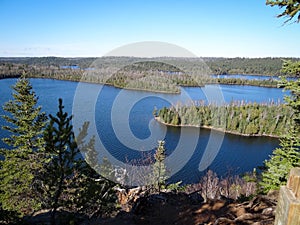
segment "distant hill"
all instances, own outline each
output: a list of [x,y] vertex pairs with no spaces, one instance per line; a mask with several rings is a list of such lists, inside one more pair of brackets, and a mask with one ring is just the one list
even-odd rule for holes
[[264,58],[216,58],[212,57],[196,58],[177,58],[169,57],[147,58],[121,57],[104,57],[98,58],[92,57],[84,58],[80,57],[76,58],[50,57],[0,57],[0,63],[12,63],[25,65],[46,66],[54,66],[58,67],[76,65],[81,68],[88,68],[96,61],[104,65],[123,64],[131,64],[132,62],[143,61],[168,61],[172,65],[183,65],[188,71],[193,69],[194,65],[205,62],[210,69],[212,74],[250,74],[273,75],[281,75],[282,60],[299,60],[299,58],[270,58],[272,57]]
[[[217,83],[224,84],[249,85],[269,87],[276,87],[278,82],[272,79],[262,81],[230,78],[215,78],[209,75],[216,74],[239,74],[262,75],[274,76],[283,75],[281,70],[283,59],[279,58],[179,58],[169,57],[147,58],[125,57],[78,58],[43,57],[2,57],[0,60],[0,78],[17,77],[24,73],[33,78],[46,78],[63,80],[82,81],[94,83],[108,84],[120,88],[167,93],[180,93],[180,86],[201,86],[207,84],[213,84]],[[294,58],[284,58],[284,60],[298,60]]]

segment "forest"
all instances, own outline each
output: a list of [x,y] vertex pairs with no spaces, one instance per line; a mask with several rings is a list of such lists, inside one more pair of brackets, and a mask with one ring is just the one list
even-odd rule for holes
[[[294,62],[300,60],[297,58],[278,58],[274,57],[260,58],[241,58],[243,57],[229,58],[206,57],[198,58],[180,58],[170,57],[148,58],[122,57],[103,57],[97,58],[93,57],[77,58],[53,57],[0,57],[0,64],[15,64],[19,66],[23,66],[30,65],[34,66],[57,67],[76,65],[82,69],[89,68],[96,61],[101,64],[107,66],[119,63],[122,65],[129,65],[133,62],[140,61],[156,61],[160,62],[163,61],[167,61],[171,64],[177,66],[182,69],[186,69],[190,71],[191,69],[201,63],[206,63],[210,69],[212,74],[248,74],[277,76],[283,74],[281,70],[283,61],[287,61],[290,60]],[[290,76],[296,76],[300,74],[290,74]]]
[[[291,60],[292,61],[297,61],[297,58],[274,58],[270,57],[264,58],[243,58],[239,57],[235,58],[217,58],[212,57],[194,58],[183,58],[161,57],[159,58],[151,58],[151,61],[168,61],[170,65],[174,65],[184,70],[190,71],[198,65],[205,62],[210,69],[212,74],[248,74],[277,76],[285,74],[281,70],[283,61]],[[149,61],[149,58],[119,57],[105,57],[97,58],[93,57],[81,58],[46,57],[45,57],[0,57],[0,65],[8,64],[11,65],[16,65],[20,67],[35,66],[45,67],[49,69],[75,65],[82,69],[90,68],[96,60],[98,64],[105,65],[108,67],[114,64],[129,65],[133,62]],[[291,76],[296,76],[300,74],[291,74]]]
[[[171,58],[173,57],[151,58],[117,57],[87,58],[32,57],[34,58],[0,58],[0,78],[13,77],[18,77],[25,73],[30,77],[35,78],[46,78],[64,80],[81,81],[94,83],[107,84],[120,88],[149,91],[180,94],[180,86],[202,86],[206,84],[223,84],[248,85],[270,87],[276,87],[278,84],[276,80],[272,79],[272,76],[291,74],[298,76],[299,74],[280,69],[287,62],[292,62],[296,59],[264,58],[202,58]],[[216,78],[209,76],[215,74],[260,74],[269,75],[271,79],[265,80],[255,80],[231,78]]]
[[157,111],[153,112],[157,120],[171,126],[192,126],[217,129],[231,133],[243,135],[256,136],[275,136],[277,137],[285,133],[290,129],[291,125],[292,112],[290,107],[285,104],[280,104],[272,102],[264,104],[237,102],[232,102],[229,104],[219,106],[212,104],[207,105],[202,101],[195,102],[186,105],[178,104],[169,108],[165,107]]
[[[291,58],[273,58],[269,57],[267,58],[222,58],[207,60],[206,62],[211,69],[214,74],[249,74],[279,76],[284,74],[281,70],[283,61],[291,60],[292,61],[296,61],[299,59]],[[294,74],[290,76],[296,76]]]

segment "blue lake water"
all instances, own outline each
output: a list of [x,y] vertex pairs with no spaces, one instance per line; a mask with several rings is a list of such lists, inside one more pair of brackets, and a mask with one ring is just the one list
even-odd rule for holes
[[[39,98],[38,102],[46,113],[54,114],[57,110],[58,98],[63,98],[65,109],[70,113],[74,114],[74,118],[80,122],[88,120],[95,125],[95,132],[89,135],[96,135],[100,141],[96,147],[108,151],[103,155],[108,154],[115,159],[126,164],[130,160],[140,157],[141,153],[153,153],[158,140],[165,139],[167,152],[167,163],[173,171],[169,172],[173,175],[169,180],[173,182],[181,180],[185,183],[197,182],[206,169],[213,169],[219,176],[224,176],[230,169],[234,175],[250,171],[261,165],[278,145],[278,139],[267,137],[245,137],[220,133],[208,130],[195,128],[181,128],[167,127],[154,121],[152,113],[154,107],[159,108],[180,102],[184,103],[193,100],[205,100],[209,102],[224,102],[237,101],[258,102],[283,101],[283,94],[282,89],[257,87],[251,86],[211,85],[201,88],[190,87],[182,89],[182,93],[178,95],[123,90],[114,87],[92,84],[79,84],[75,82],[46,79],[30,79],[34,89]],[[0,83],[0,100],[1,106],[12,97],[10,86],[15,83],[17,79],[2,79]],[[0,130],[0,138],[8,135],[5,131]],[[80,102],[78,109],[74,109],[79,100]],[[0,124],[5,124],[1,117]],[[0,114],[5,113],[1,107]],[[0,141],[0,147],[5,145]]]

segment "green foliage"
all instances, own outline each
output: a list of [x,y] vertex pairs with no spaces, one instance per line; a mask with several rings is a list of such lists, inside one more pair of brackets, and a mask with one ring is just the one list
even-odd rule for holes
[[18,148],[24,151],[28,150],[30,152],[38,150],[43,146],[43,142],[42,133],[47,119],[45,113],[41,113],[41,107],[36,107],[38,99],[35,94],[33,90],[29,80],[23,76],[22,76],[13,87],[14,93],[12,94],[13,100],[8,101],[4,106],[3,109],[11,115],[3,115],[3,118],[10,124],[7,126],[3,126],[2,128],[10,132],[12,136],[2,139],[6,144],[14,148]]
[[284,11],[277,16],[278,17],[288,17],[288,19],[284,22],[287,22],[291,20],[296,17],[296,22],[300,22],[300,2],[297,0],[267,0],[266,3],[268,5],[274,6],[278,6],[280,8],[284,8]]
[[280,148],[276,148],[273,152],[269,160],[265,161],[265,165],[266,169],[262,174],[262,180],[260,184],[262,187],[264,192],[266,193],[270,190],[276,190],[280,188],[280,186],[285,185],[287,181],[288,175],[290,171],[293,167],[300,167],[300,143],[299,136],[296,135],[294,127],[293,129],[292,127],[290,132],[280,139]]
[[72,200],[69,192],[71,188],[70,185],[76,183],[75,179],[80,170],[82,165],[82,161],[79,157],[80,152],[77,146],[72,128],[71,122],[72,116],[68,116],[68,114],[63,111],[62,99],[59,99],[59,110],[55,117],[49,114],[50,122],[45,131],[44,138],[46,142],[46,152],[50,154],[51,160],[47,167],[47,172],[45,176],[46,190],[47,197],[46,198],[48,202],[46,202],[47,206],[53,209],[51,219],[53,224],[55,224],[55,216],[57,208],[61,206],[69,208]]
[[282,84],[286,89],[291,91],[291,96],[286,96],[285,100],[292,110],[292,114],[293,124],[290,128],[287,133],[283,135],[280,139],[280,148],[275,149],[272,155],[269,160],[265,161],[265,169],[262,174],[262,178],[261,185],[264,192],[268,192],[270,190],[279,189],[279,187],[287,182],[288,175],[291,168],[300,166],[300,80],[292,81],[288,81],[283,78]]
[[300,61],[285,60],[283,61],[282,72],[289,75],[290,76],[298,76],[299,78],[300,72]]
[[271,135],[278,136],[282,133],[287,132],[291,124],[290,119],[292,115],[291,108],[284,104],[276,104],[272,102],[268,104],[264,104],[237,102],[233,102],[227,105],[217,106],[212,104],[208,105],[204,104],[204,102],[194,102],[194,104],[186,106],[179,105],[168,108],[165,107],[158,111],[159,120],[169,125],[182,126],[211,127],[220,129],[224,131],[240,134],[251,135]]
[[270,76],[270,79],[266,80],[247,79],[235,78],[229,78],[231,77],[225,78],[219,78],[209,79],[205,81],[202,82],[206,83],[210,83],[212,84],[216,83],[221,84],[242,85],[258,86],[265,87],[277,87],[278,83],[278,81],[274,79]]
[[[255,74],[268,75],[271,79],[273,75],[274,76],[282,75],[281,69],[282,65],[282,58],[272,58],[219,58],[205,59],[205,61],[211,70],[215,74]],[[291,58],[286,58],[287,61]]]
[[[41,107],[37,107],[37,98],[28,79],[22,76],[18,81],[14,87],[13,99],[6,103],[3,108],[8,114],[3,116],[9,125],[2,127],[10,132],[10,136],[2,140],[12,148],[10,149],[1,149],[1,156],[5,159],[0,161],[0,182],[1,218],[7,221],[13,216],[21,216],[28,215],[37,210],[44,208],[52,208],[52,218],[51,223],[55,224],[55,215],[58,207],[62,207],[74,212],[81,212],[91,216],[97,216],[109,213],[114,209],[116,202],[116,196],[113,188],[115,184],[97,174],[90,166],[90,165],[97,170],[98,164],[98,155],[95,149],[95,138],[93,137],[86,141],[89,123],[84,123],[76,139],[74,135],[71,124],[72,116],[68,116],[64,109],[61,98],[59,101],[59,109],[56,116],[49,115],[50,121],[47,126],[47,118],[44,113],[41,113]],[[83,160],[80,151],[84,154],[89,165]]]
[[165,146],[164,148],[165,142],[163,141],[158,141],[158,147],[156,151],[154,156],[155,160],[153,171],[154,183],[154,188],[158,190],[160,192],[163,187],[164,189],[166,182],[167,178],[167,172],[165,164],[165,156],[166,158],[165,150]]
[[[107,177],[103,173],[103,168],[104,166],[108,172],[108,170],[112,171],[113,167],[107,158],[103,158],[103,163],[99,165],[98,157],[98,153],[95,148],[95,137],[93,136],[88,139],[88,132],[89,122],[85,122],[80,130],[76,140],[77,145],[80,150],[81,154],[84,155],[85,161],[82,162],[82,166],[78,174],[76,197],[74,201],[77,213],[79,211],[89,216],[102,216],[111,213],[115,209],[116,205],[117,197],[113,188],[117,185],[113,181],[113,177]],[[111,176],[114,174],[110,173]]]
[[4,158],[0,163],[0,198],[3,209],[10,211],[15,211],[21,215],[32,212],[41,208],[41,203],[42,196],[40,196],[38,191],[41,183],[40,171],[43,171],[43,164],[45,163],[44,142],[42,135],[43,130],[46,124],[47,117],[41,111],[41,107],[37,107],[37,98],[28,79],[22,76],[13,87],[13,99],[6,103],[3,108],[9,114],[2,117],[10,124],[1,128],[10,132],[10,136],[2,140],[13,149],[1,149],[1,154]]
[[115,168],[114,167],[108,159],[107,157],[103,157],[102,162],[100,167],[100,171],[101,175],[108,179],[109,180],[114,181],[116,179],[115,176],[114,172]]
[[[282,85],[283,87],[291,92],[291,95],[289,96],[285,96],[285,100],[289,106],[293,109],[294,113],[293,115],[293,119],[295,123],[295,129],[298,129],[300,125],[300,79],[298,79],[295,81],[287,81],[286,79],[282,79],[281,87]],[[298,71],[300,72],[300,67]]]
[[[282,59],[278,58],[177,58],[168,58],[163,57],[150,59],[129,57],[103,57],[99,59],[91,58],[80,58],[76,59],[52,57],[34,58],[0,58],[0,77],[19,77],[24,71],[31,77],[38,77],[65,80],[82,81],[112,85],[116,87],[137,90],[172,93],[180,93],[180,86],[202,86],[209,83],[215,83],[262,86],[272,87],[276,86],[277,82],[271,78],[275,75],[286,75],[281,71],[282,63]],[[254,80],[226,78],[219,79],[208,76],[211,74],[261,74],[270,76],[270,80]],[[73,69],[64,67],[74,65],[80,68]],[[293,58],[286,58],[283,60],[296,60]],[[92,62],[96,60],[96,65]]]
[[177,193],[175,192],[180,192],[185,191],[186,188],[187,187],[182,185],[182,181],[179,181],[179,182],[168,184],[166,187],[167,190],[171,191]]
[[95,167],[97,166],[97,153],[94,147],[94,140],[93,136],[86,144],[84,140],[87,137],[88,123],[85,123],[81,129],[76,142],[71,123],[72,117],[62,110],[64,107],[60,98],[59,101],[59,109],[55,117],[50,115],[50,122],[45,131],[44,138],[46,142],[46,152],[51,155],[51,160],[47,166],[47,172],[45,176],[46,189],[48,205],[52,209],[52,223],[54,224],[55,213],[58,207],[63,207],[76,212],[81,211],[85,213],[92,214],[103,213],[103,208],[109,212],[114,205],[114,196],[112,188],[114,184],[104,179],[95,173],[87,163],[81,157],[80,148],[90,164]]

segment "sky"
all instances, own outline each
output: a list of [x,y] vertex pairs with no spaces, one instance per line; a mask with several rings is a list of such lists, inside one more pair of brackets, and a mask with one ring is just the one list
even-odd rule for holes
[[82,57],[100,57],[119,47],[130,44],[148,41],[163,42],[179,46],[191,52],[198,57],[300,57],[300,24],[291,24],[283,25],[286,18],[277,19],[276,15],[281,11],[276,7],[265,6],[265,0],[167,0],[47,0],[0,0],[0,57],[39,56]]

